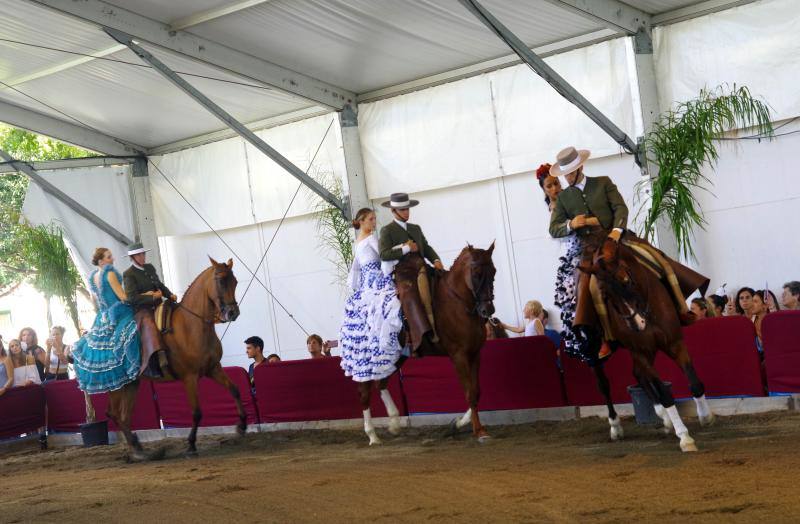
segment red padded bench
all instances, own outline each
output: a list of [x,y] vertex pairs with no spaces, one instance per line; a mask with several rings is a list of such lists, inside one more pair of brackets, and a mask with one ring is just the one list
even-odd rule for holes
[[[698,321],[694,324],[683,328],[683,336],[698,377],[704,384],[707,397],[754,396],[764,396],[765,388],[761,372],[761,363],[755,343],[755,330],[752,322],[746,317],[731,317],[707,318]],[[690,398],[691,394],[687,380],[683,372],[676,363],[660,352],[656,360],[656,368],[661,379],[672,383],[673,397],[678,398]]]
[[28,386],[16,387],[7,390],[0,398],[0,439],[19,436],[25,433],[31,433],[37,431],[45,426],[45,394],[43,388],[37,384]]
[[762,322],[762,339],[764,351],[764,363],[766,370],[768,389],[771,394],[783,394],[800,393],[800,311],[779,311],[766,316]]
[[[80,426],[86,422],[86,412],[83,392],[78,389],[77,381],[73,379],[47,382],[43,387],[45,394],[47,406],[47,426],[49,431],[74,432],[80,431]],[[144,380],[140,382],[131,422],[131,429],[135,430],[154,429],[160,429],[160,422],[157,408],[153,396],[153,390],[151,381]],[[95,412],[97,421],[107,420],[106,412],[108,404],[108,393],[90,395]],[[109,420],[109,428],[112,432],[118,430],[115,424]]]
[[[551,340],[545,336],[490,340],[481,351],[480,383],[481,393],[478,408],[484,411],[553,407],[566,406],[565,400],[562,395],[560,372],[556,364],[556,349]],[[407,361],[401,370],[403,388],[410,413],[456,413],[466,411],[468,403],[454,367],[449,357],[425,357]]]
[[[327,358],[286,361],[259,366],[255,370],[254,376],[260,417],[262,422],[287,422],[349,419],[362,417],[357,385],[351,378],[345,376],[340,366],[341,357],[325,357]],[[394,374],[389,381],[388,388],[402,416],[407,414],[398,375]],[[371,400],[371,412],[374,417],[386,417],[386,411],[377,389],[373,389]]]
[[[568,356],[562,352],[561,359],[568,405],[578,406],[605,405],[605,400],[598,388],[594,372],[590,367],[578,359]],[[611,396],[614,403],[630,403],[631,399],[626,386],[637,383],[632,373],[632,359],[628,350],[621,347],[606,361],[604,371],[609,380],[611,391]]]
[[[200,379],[198,386],[198,393],[199,405],[202,415],[200,427],[217,426],[233,426],[239,423],[239,419],[235,402],[229,391],[209,378],[204,377]],[[191,427],[193,422],[192,412],[187,399],[183,383],[179,381],[169,381],[167,382],[154,382],[157,405],[165,428],[180,428]],[[228,376],[238,388],[249,426],[258,423],[256,402],[251,393],[247,372],[242,367],[234,366],[222,368]]]

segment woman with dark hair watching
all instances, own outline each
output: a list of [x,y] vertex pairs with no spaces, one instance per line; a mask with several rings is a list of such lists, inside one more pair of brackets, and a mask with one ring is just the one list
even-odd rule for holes
[[39,374],[40,381],[43,381],[45,377],[45,369],[48,364],[46,358],[46,353],[44,349],[38,345],[38,337],[35,331],[29,327],[25,327],[20,331],[18,339],[24,352],[29,355],[33,356],[37,370]]
[[544,200],[550,212],[554,209],[558,194],[562,191],[562,189],[559,178],[555,177],[549,175],[550,164],[547,163],[540,165],[536,172],[536,176],[540,186],[545,195]]
[[754,325],[756,333],[756,342],[759,353],[763,353],[762,338],[761,328],[764,317],[769,313],[769,309],[765,300],[765,297],[771,292],[759,290],[753,293],[751,301],[752,303],[750,310],[751,315],[751,319]]
[[746,316],[750,319],[753,314],[751,310],[752,308],[752,300],[755,293],[755,290],[749,287],[743,287],[737,293],[735,301],[735,309],[737,314]]
[[728,297],[715,294],[708,296],[708,301],[713,307],[715,317],[722,317],[724,313],[725,307],[728,301]]

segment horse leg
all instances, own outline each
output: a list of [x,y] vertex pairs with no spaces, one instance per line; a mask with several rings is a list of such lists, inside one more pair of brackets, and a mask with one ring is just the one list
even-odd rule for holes
[[715,421],[715,417],[708,404],[705,394],[705,389],[704,385],[699,379],[694,368],[684,342],[679,340],[673,345],[669,354],[681,368],[686,376],[690,386],[690,390],[696,405],[698,417],[701,426],[709,426]]
[[196,440],[197,431],[202,415],[199,405],[198,392],[197,393],[199,377],[197,374],[188,374],[183,378],[183,382],[188,401],[193,415],[193,421],[192,428],[188,437],[188,447],[186,455],[190,457],[197,457]]
[[229,378],[220,365],[217,365],[211,372],[210,377],[229,391],[235,401],[240,422],[237,426],[237,432],[241,437],[246,433],[247,427],[247,416],[242,404],[239,389]]
[[142,447],[136,434],[131,431],[130,425],[133,408],[137,395],[139,385],[139,381],[137,380],[124,386],[119,390],[110,392],[108,409],[106,414],[108,418],[114,422],[125,437],[132,459],[137,460],[142,460],[146,458]]
[[680,449],[685,452],[698,451],[694,440],[689,434],[688,430],[677,411],[672,394],[660,379],[652,364],[646,355],[631,352],[634,359],[634,365],[637,366],[640,372],[648,393],[655,402],[659,402],[667,414],[672,423],[676,435],[680,440]]
[[624,438],[624,432],[619,418],[612,401],[610,389],[610,383],[604,371],[604,361],[598,361],[593,369],[597,382],[598,388],[606,401],[608,412],[608,420],[610,427],[610,437],[613,442]]
[[478,351],[473,355],[467,355],[462,352],[453,355],[453,361],[464,391],[469,408],[459,421],[456,422],[456,426],[469,416],[469,419],[472,424],[473,434],[482,443],[489,439],[490,437],[480,421],[477,407],[480,396],[480,392],[478,376],[479,376],[480,353]]
[[359,382],[358,387],[364,422],[364,428],[365,432],[369,438],[369,446],[377,445],[382,443],[378,437],[373,424],[371,415],[370,402],[372,385],[372,381],[365,382]]
[[657,415],[662,421],[662,429],[665,434],[668,434],[672,432],[673,428],[672,422],[664,407],[657,398],[651,398],[653,397],[642,372],[634,362],[634,375],[640,388],[646,392],[653,402],[655,411]]
[[399,416],[399,412],[388,389],[388,383],[389,377],[379,380],[378,382],[378,386],[381,398],[383,402],[390,420],[388,430],[393,435],[398,435],[401,430],[401,425]]

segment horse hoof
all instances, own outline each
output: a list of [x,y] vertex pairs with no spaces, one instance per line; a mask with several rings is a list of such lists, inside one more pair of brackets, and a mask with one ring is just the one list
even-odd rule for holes
[[715,415],[712,413],[704,417],[699,417],[699,422],[701,426],[705,427],[713,425],[716,419]]
[[672,431],[672,428],[666,425],[662,425],[661,430],[665,435],[669,435]]
[[683,452],[697,452],[698,449],[693,438],[687,435],[681,438],[680,443],[680,447]]
[[186,458],[195,459],[193,458],[198,458],[198,453],[196,449],[192,450],[188,450],[184,453],[184,457]]
[[398,423],[398,425],[389,425],[388,430],[390,434],[394,436],[398,436],[401,432],[401,428]]
[[381,440],[377,438],[373,439],[371,437],[369,444],[369,446],[379,445],[383,444]]
[[130,452],[126,455],[126,461],[129,463],[142,462],[148,460],[149,458],[143,451],[137,450],[136,451]]
[[240,437],[245,435],[247,430],[246,426],[238,426],[237,429],[237,433]]
[[480,435],[477,439],[478,443],[481,444],[486,444],[491,441],[492,437],[487,434],[483,434],[485,435]]
[[612,422],[610,422],[610,439],[613,441],[618,441],[624,439],[624,431],[619,419],[616,419]]

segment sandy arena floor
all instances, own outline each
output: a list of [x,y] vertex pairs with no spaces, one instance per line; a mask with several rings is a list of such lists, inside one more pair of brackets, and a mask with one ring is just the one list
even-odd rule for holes
[[200,459],[182,458],[183,440],[148,443],[147,448],[166,447],[166,460],[128,465],[123,459],[124,448],[120,445],[104,448],[0,451],[0,522],[247,522],[366,521],[399,522],[442,521],[547,522],[800,522],[799,473],[800,414],[784,413],[720,418],[712,428],[700,429],[694,419],[687,423],[701,450],[696,454],[681,454],[675,437],[625,421],[626,441],[610,443],[606,421],[600,419],[489,428],[495,438],[487,445],[478,445],[469,435],[445,436],[443,429],[408,430],[395,439],[382,432],[384,446],[369,448],[362,432],[316,431],[252,434],[242,439],[214,437],[200,439]]

